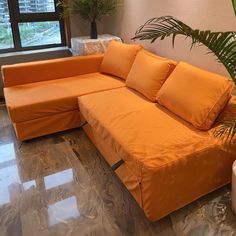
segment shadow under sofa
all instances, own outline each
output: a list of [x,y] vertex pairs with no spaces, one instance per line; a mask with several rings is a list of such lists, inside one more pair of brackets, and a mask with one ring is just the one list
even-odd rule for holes
[[[116,55],[124,56],[125,60],[121,60],[119,64],[115,62],[111,66],[117,68],[126,60],[131,61],[125,71],[118,71],[118,75],[110,76],[111,65],[107,70],[107,74],[101,73],[100,67],[104,60],[104,55],[87,56],[12,65],[3,67],[4,91],[8,112],[13,124],[18,139],[22,141],[36,137],[81,126],[86,120],[87,124],[83,128],[89,137],[110,165],[114,167],[116,173],[144,211],[149,220],[155,221],[184,206],[202,196],[230,182],[232,164],[236,158],[236,151],[235,146],[226,148],[212,136],[212,129],[204,130],[198,129],[155,101],[156,93],[154,97],[142,90],[143,94],[127,86],[126,78],[136,56],[141,47],[134,46],[131,57],[122,55],[123,45],[116,48]],[[146,52],[141,52],[139,58],[143,64],[148,56],[153,61],[161,59]],[[111,62],[114,55],[108,58]],[[169,71],[163,74],[168,77]],[[175,62],[169,62],[175,66]],[[136,69],[141,69],[138,65]],[[184,63],[180,66],[185,67]],[[145,73],[149,73],[149,69]],[[230,106],[230,102],[226,108]]]

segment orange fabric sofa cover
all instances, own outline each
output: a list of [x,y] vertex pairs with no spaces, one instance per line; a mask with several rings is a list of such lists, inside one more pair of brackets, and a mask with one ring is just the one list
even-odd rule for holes
[[112,165],[122,159],[126,162],[117,169],[118,175],[143,209],[149,220],[157,220],[195,200],[200,197],[230,182],[231,176],[231,168],[236,156],[235,145],[229,150],[225,150],[221,144],[214,138],[211,131],[199,131],[189,124],[164,108],[157,104],[150,102],[142,96],[130,89],[124,88],[120,88],[115,90],[83,96],[79,98],[79,103],[80,111],[84,119],[88,121],[88,125],[85,130],[105,157],[110,165]]
[[77,101],[77,97],[99,91],[123,87],[125,85],[123,81],[115,77],[106,75],[99,73],[99,69],[104,55],[87,56],[59,59],[37,62],[25,63],[7,66],[3,66],[2,69],[4,84],[4,94],[9,115],[13,123],[18,139],[23,141],[29,139],[56,132],[78,127],[80,126],[80,120]]
[[4,83],[4,90],[7,108],[17,136],[19,140],[25,140],[44,135],[81,126],[81,119],[85,119],[89,123],[83,128],[111,166],[121,160],[125,162],[116,170],[117,174],[142,208],[149,219],[154,221],[208,193],[230,182],[232,164],[236,156],[235,146],[226,150],[217,140],[212,137],[212,130],[206,131],[200,131],[160,105],[149,100],[134,90],[125,87],[125,81],[116,77],[100,73],[103,55],[96,55],[92,56],[77,57],[11,65],[2,67]]

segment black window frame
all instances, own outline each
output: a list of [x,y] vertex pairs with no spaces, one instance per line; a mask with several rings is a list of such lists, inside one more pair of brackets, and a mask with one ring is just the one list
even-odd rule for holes
[[[20,51],[33,50],[51,48],[55,47],[66,46],[66,39],[65,24],[64,20],[60,17],[60,13],[64,10],[62,8],[57,6],[57,0],[54,0],[54,2],[55,12],[24,13],[20,13],[19,0],[7,0],[8,5],[9,15],[12,33],[14,47],[12,48],[0,49],[0,53],[16,52]],[[59,21],[61,39],[61,43],[59,44],[52,44],[42,45],[32,46],[22,47],[21,40],[20,36],[19,23],[42,22],[47,22],[50,21]]]

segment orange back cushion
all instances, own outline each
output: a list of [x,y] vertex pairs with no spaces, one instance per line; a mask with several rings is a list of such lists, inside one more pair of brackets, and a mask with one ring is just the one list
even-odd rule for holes
[[233,84],[230,79],[198,68],[181,61],[162,87],[158,93],[157,98],[158,103],[164,106],[176,114],[192,124],[192,125],[201,130],[209,130],[219,114],[227,103],[232,94]]
[[104,56],[100,69],[100,72],[110,74],[119,77],[125,80],[131,68],[137,54],[142,48],[142,46],[140,45],[131,45],[122,43],[115,41],[111,41],[109,44]]
[[160,56],[152,53],[144,49],[143,50],[144,52],[149,55],[161,60],[168,61],[168,62],[170,66],[169,76],[171,74],[177,65],[177,62],[171,59],[163,57]]
[[173,70],[176,63],[170,60],[159,57],[144,50],[141,50],[137,55],[130,72],[127,78],[126,83],[127,87],[134,89],[141,93],[154,103],[156,100],[157,93],[169,75]]

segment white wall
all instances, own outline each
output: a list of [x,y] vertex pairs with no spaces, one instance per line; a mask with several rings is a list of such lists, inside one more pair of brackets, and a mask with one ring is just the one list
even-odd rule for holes
[[[194,28],[205,29],[209,29],[215,31],[223,31],[236,30],[236,19],[233,10],[231,0],[124,0],[123,6],[118,9],[116,16],[107,20],[106,31],[113,34],[121,36],[125,42],[132,42],[131,39],[134,35],[137,28],[151,18],[160,16],[169,15],[173,16],[183,21]],[[190,53],[190,40],[186,40],[180,36],[176,42],[175,48],[173,49],[170,40],[161,41],[151,44],[147,41],[139,41],[136,43],[142,43],[148,49],[160,55],[172,58],[176,60],[183,60],[211,71],[226,75],[228,74],[224,67],[218,63],[212,55],[206,55],[206,47],[195,47]]]
[[[75,16],[71,16],[70,20],[71,28],[71,35],[72,37],[83,36],[89,36],[90,34],[90,23],[81,18],[79,15],[73,15]],[[103,19],[100,23],[100,21],[97,22],[97,26],[98,34],[102,34],[104,33],[104,29],[105,23]]]

